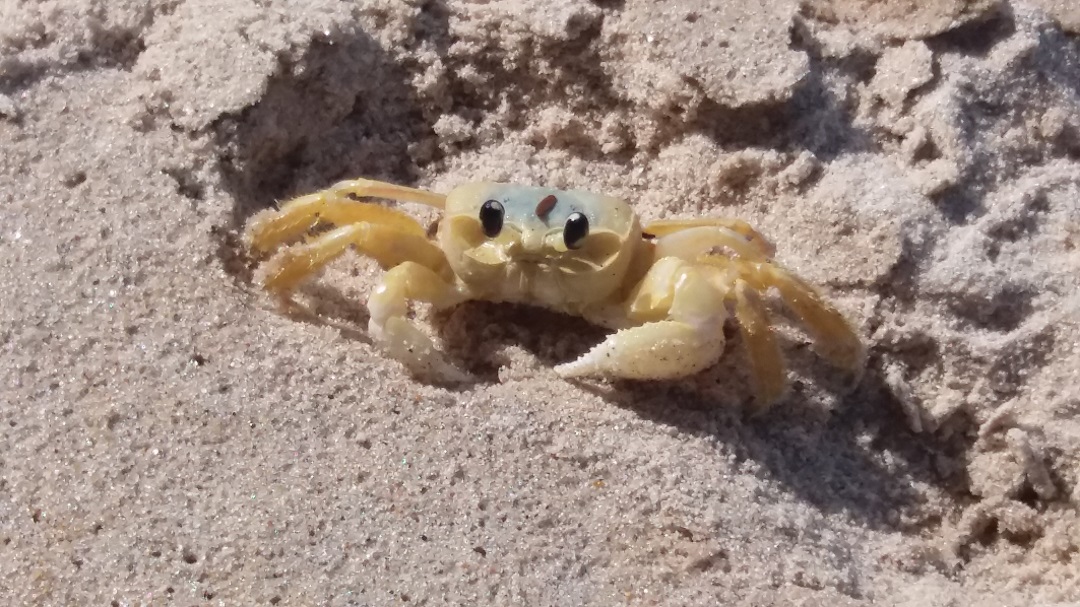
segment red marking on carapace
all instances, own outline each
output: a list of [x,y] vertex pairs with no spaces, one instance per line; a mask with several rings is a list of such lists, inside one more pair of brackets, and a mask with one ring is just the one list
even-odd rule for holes
[[542,219],[554,208],[557,203],[557,199],[555,195],[549,194],[540,201],[535,211],[537,216]]

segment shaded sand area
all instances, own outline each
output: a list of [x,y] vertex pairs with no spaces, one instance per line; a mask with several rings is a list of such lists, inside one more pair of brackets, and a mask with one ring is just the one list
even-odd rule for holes
[[[0,603],[56,605],[511,605],[772,605],[1046,605],[1080,600],[1080,420],[1080,11],[1073,2],[767,0],[759,3],[552,0],[534,5],[507,1],[42,0],[6,2],[0,13]],[[550,370],[604,337],[579,321],[510,306],[469,304],[441,316],[416,311],[454,357],[484,380],[457,391],[416,381],[371,344],[363,301],[381,272],[367,260],[345,257],[303,290],[302,310],[285,313],[256,287],[237,229],[255,211],[353,175],[445,191],[464,180],[491,179],[599,190],[624,197],[646,218],[734,215],[751,221],[778,244],[778,259],[818,285],[851,317],[870,348],[866,377],[855,387],[816,357],[802,332],[782,329],[793,389],[764,417],[748,418],[745,355],[736,337],[718,367],[686,381],[637,385],[567,384]]]

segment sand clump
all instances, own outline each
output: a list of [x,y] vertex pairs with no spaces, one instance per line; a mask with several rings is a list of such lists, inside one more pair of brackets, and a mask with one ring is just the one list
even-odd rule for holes
[[[5,5],[0,22],[0,333],[0,441],[0,598],[10,604],[309,603],[774,604],[1026,605],[1078,601],[1080,466],[1080,48],[1076,10],[1068,2],[768,2],[757,6],[698,0],[660,11],[655,3],[552,0],[526,10],[514,2],[168,0],[129,2],[66,0]],[[798,331],[783,329],[795,388],[768,416],[748,419],[744,357],[736,338],[718,368],[681,382],[595,390],[556,381],[549,369],[603,336],[575,320],[478,303],[438,317],[419,311],[457,359],[491,379],[459,391],[417,382],[373,347],[361,305],[379,270],[356,257],[344,259],[300,295],[308,309],[285,313],[258,291],[236,233],[252,212],[356,174],[444,190],[464,180],[495,179],[595,189],[626,197],[647,218],[729,213],[750,220],[777,243],[778,259],[817,284],[852,318],[870,348],[868,369],[857,387],[821,362]]]

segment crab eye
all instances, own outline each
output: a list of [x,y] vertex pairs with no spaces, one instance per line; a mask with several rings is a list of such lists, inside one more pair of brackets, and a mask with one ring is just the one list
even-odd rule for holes
[[502,230],[504,218],[504,207],[498,201],[492,200],[488,200],[480,207],[479,217],[485,235],[490,238],[497,236]]
[[574,212],[567,219],[563,233],[564,243],[568,249],[578,249],[588,234],[589,228],[588,220],[585,215],[579,212]]

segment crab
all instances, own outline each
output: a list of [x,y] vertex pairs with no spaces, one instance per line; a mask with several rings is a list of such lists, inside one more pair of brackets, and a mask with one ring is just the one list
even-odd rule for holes
[[[370,335],[413,374],[447,382],[469,381],[471,376],[452,364],[428,336],[408,318],[411,301],[425,302],[438,311],[472,300],[526,304],[576,316],[615,332],[578,358],[553,367],[561,377],[648,380],[676,379],[699,372],[717,363],[725,351],[725,324],[731,319],[738,327],[748,356],[753,393],[760,408],[773,404],[787,392],[786,366],[769,313],[768,293],[776,293],[813,339],[816,351],[836,366],[857,373],[864,362],[864,347],[849,322],[809,284],[773,260],[775,247],[747,222],[729,217],[642,221],[626,201],[593,192],[491,182],[468,182],[444,194],[369,179],[351,179],[252,215],[245,229],[244,242],[256,256],[270,255],[258,272],[262,287],[285,300],[301,282],[350,249],[374,259],[386,272],[367,300]],[[417,203],[443,211],[430,231],[408,214],[370,199]]]

